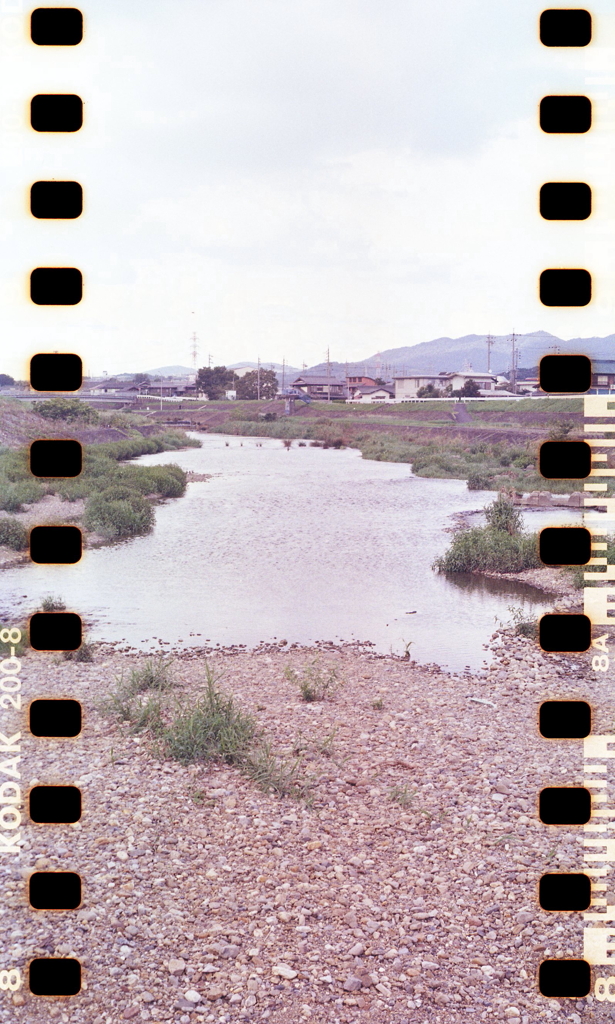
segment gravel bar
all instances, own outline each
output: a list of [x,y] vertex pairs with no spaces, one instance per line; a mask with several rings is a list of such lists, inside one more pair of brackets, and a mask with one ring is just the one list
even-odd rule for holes
[[[543,655],[532,641],[502,628],[491,640],[492,663],[478,673],[453,675],[440,667],[345,649],[212,653],[182,651],[174,661],[177,691],[195,697],[205,691],[207,663],[220,677],[219,686],[257,719],[280,757],[302,756],[301,774],[312,781],[309,802],[261,790],[239,770],[221,763],[185,766],[157,758],[146,735],[133,735],[99,710],[119,675],[143,663],[144,654],[97,648],[91,665],[31,651],[22,660],[24,707],[34,696],[78,697],[84,705],[84,731],[76,740],[39,739],[30,735],[23,715],[22,784],[75,784],[83,790],[83,817],[75,826],[26,825],[20,867],[3,857],[6,900],[0,964],[25,968],[33,956],[75,956],[82,962],[84,989],[72,999],[37,998],[24,991],[0,995],[0,1020],[12,1024],[162,1022],[268,1021],[272,1023],[369,1021],[378,1024],[452,1024],[477,1020],[535,1024],[537,1020],[600,1021],[615,1017],[615,1007],[591,999],[557,1001],[539,996],[535,977],[542,958],[583,956],[581,914],[548,914],[538,907],[537,882],[546,870],[582,870],[582,829],[542,826],[537,817],[537,794],[545,785],[583,784],[583,743],[541,739],[537,725],[538,705],[546,698],[589,699],[594,709],[593,733],[613,730],[605,682],[590,671],[590,656]],[[83,906],[74,912],[37,912],[28,908],[26,880],[33,870],[77,870],[83,879]],[[315,657],[343,681],[331,699],[306,704],[284,669],[300,669]]]

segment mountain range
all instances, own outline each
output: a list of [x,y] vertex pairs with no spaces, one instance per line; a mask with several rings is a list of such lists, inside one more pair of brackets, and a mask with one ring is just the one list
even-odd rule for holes
[[[330,362],[332,375],[343,376],[347,373],[389,378],[398,374],[431,373],[466,369],[487,372],[487,334],[471,334],[457,338],[441,337],[428,342],[382,351],[361,361],[350,363]],[[516,335],[515,344],[518,354],[517,366],[522,367],[536,367],[542,356],[551,353],[583,353],[594,359],[615,359],[615,334],[604,337],[562,339],[545,331]],[[510,370],[512,349],[511,334],[493,337],[490,358],[490,370],[495,373],[505,373]],[[326,373],[327,363],[320,363],[304,372],[318,374]]]
[[[418,373],[438,373],[442,371],[464,370],[487,371],[487,334],[470,334],[458,338],[442,337],[415,345],[385,350],[358,361],[348,362],[330,361],[331,376],[341,377],[360,374],[388,379],[396,375]],[[536,367],[543,355],[555,352],[566,353],[583,353],[594,359],[615,359],[615,334],[603,337],[576,338],[565,340],[544,331],[516,335],[515,344],[518,354],[517,366],[522,367]],[[510,334],[493,336],[490,357],[490,368],[492,372],[500,374],[510,371],[512,347]],[[285,366],[285,380],[287,384],[300,374],[327,374],[327,362],[316,364],[304,370],[289,366]],[[194,372],[183,366],[166,366],[147,371],[152,375],[177,375]],[[264,369],[274,368],[277,376],[281,380],[282,363],[260,361]],[[233,366],[257,366],[256,362],[244,361]]]

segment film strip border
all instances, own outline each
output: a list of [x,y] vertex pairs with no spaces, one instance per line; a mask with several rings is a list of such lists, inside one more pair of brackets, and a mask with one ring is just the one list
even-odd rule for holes
[[[615,736],[591,736],[591,708],[585,701],[545,701],[540,708],[540,733],[547,739],[584,739],[586,784],[584,788],[547,788],[539,794],[539,816],[544,824],[581,825],[591,837],[584,840],[587,867],[583,874],[544,874],[539,883],[539,902],[543,910],[582,913],[585,922],[583,960],[545,960],[539,968],[538,987],[544,996],[582,998],[591,991],[591,968],[609,966],[615,908],[599,895],[607,889],[608,864],[615,859],[615,840],[606,836],[614,826],[615,811],[605,806],[607,794],[589,792],[607,787],[606,764],[596,763],[615,756]],[[583,574],[593,586],[584,588],[584,615],[544,615],[540,623],[540,645],[547,652],[583,652],[596,647],[591,668],[605,673],[609,666],[608,633],[591,640],[592,625],[608,624],[615,568],[591,553],[607,548],[605,525],[615,519],[615,500],[609,496],[608,450],[615,442],[599,435],[615,432],[615,410],[610,409],[609,396],[585,395],[585,410],[587,441],[544,442],[540,449],[539,470],[546,479],[588,479],[584,528],[547,528],[540,534],[540,557],[546,565],[605,566],[601,571]],[[0,768],[9,779],[0,786],[0,853],[18,853],[21,793],[17,780],[21,733],[0,736],[5,759]],[[45,651],[75,651],[82,643],[82,619],[73,612],[47,611],[31,616],[28,636],[33,649]],[[30,905],[36,910],[71,911],[81,906],[81,879],[75,872],[36,872],[28,880]],[[71,267],[38,267],[30,273],[30,300],[39,305],[76,305],[83,297],[82,271]],[[76,219],[83,212],[83,189],[76,181],[38,181],[30,187],[30,212],[36,218]],[[81,474],[82,452],[79,442],[71,438],[33,441],[30,451],[30,471],[39,478],[73,478]],[[29,709],[29,731],[36,737],[74,738],[81,730],[81,706],[77,700],[32,700]],[[72,996],[81,989],[81,966],[76,959],[47,957],[30,961],[28,985],[31,993],[42,996]],[[73,824],[81,818],[81,793],[77,787],[36,785],[29,793],[29,820],[39,823]],[[38,132],[77,132],[83,126],[83,101],[78,95],[35,95],[30,106],[31,127]],[[584,220],[591,214],[592,188],[583,182],[548,182],[540,189],[540,214],[547,220]],[[31,40],[36,45],[75,46],[83,39],[83,16],[76,8],[39,8],[31,14]],[[30,384],[37,391],[76,392],[82,384],[82,363],[78,355],[67,353],[35,355],[31,361]],[[542,272],[538,289],[542,303],[549,306],[584,306],[591,301],[591,275],[585,269],[553,268]],[[591,129],[592,105],[586,96],[547,96],[540,103],[540,128],[545,132],[583,134]],[[82,556],[80,529],[72,526],[37,526],[30,532],[30,554],[33,562],[75,564]],[[586,356],[544,356],[540,368],[541,388],[548,393],[582,394],[591,387],[591,363]],[[591,41],[592,19],[586,10],[551,9],[540,15],[540,40],[546,46],[585,46]],[[11,652],[0,664],[3,709],[20,708],[20,629],[0,630],[0,640]],[[598,1001],[615,1001],[615,977],[596,977],[593,990]],[[9,966],[0,971],[0,988],[16,991],[23,984],[18,972]],[[595,512],[596,504],[605,506],[605,513]]]
[[[20,784],[21,732],[13,732],[2,722],[0,774],[0,855],[20,854],[22,793]],[[30,14],[30,39],[35,46],[58,47],[58,55],[66,51],[62,48],[80,45],[83,38],[83,16],[81,10],[71,7],[40,7]],[[79,908],[82,898],[82,880],[77,872],[35,871],[27,881],[30,907],[38,911],[69,911]],[[73,94],[38,94],[30,101],[30,126],[37,133],[75,133],[83,127],[83,98]],[[71,997],[82,988],[81,963],[73,957],[38,957],[29,963],[27,986],[33,995]],[[79,735],[82,727],[81,703],[73,699],[34,699],[29,706],[29,732],[35,737],[51,737],[61,740]],[[76,219],[83,213],[83,189],[77,181],[38,180],[30,188],[30,213],[37,219]],[[78,822],[81,816],[81,791],[75,786],[33,785],[28,794],[28,820],[42,824]],[[79,614],[43,611],[29,619],[29,641],[33,649],[51,651],[76,651],[82,644],[82,624]],[[37,305],[77,305],[83,297],[82,273],[75,267],[36,267],[30,275],[30,300]],[[37,440],[30,447],[30,470],[36,478],[78,477],[82,467],[82,448],[75,439]],[[30,386],[37,391],[76,392],[82,385],[82,360],[75,354],[38,354],[30,361]],[[82,541],[80,529],[69,526],[38,526],[30,531],[30,557],[38,563],[76,563],[81,558]],[[10,714],[21,711],[20,646],[24,637],[18,627],[0,629],[0,643],[8,655],[0,661],[0,709]],[[0,989],[17,994],[24,983],[19,970],[8,964],[0,972]]]

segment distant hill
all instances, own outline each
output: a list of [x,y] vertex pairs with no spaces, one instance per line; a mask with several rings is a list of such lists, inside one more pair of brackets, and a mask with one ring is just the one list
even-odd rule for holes
[[[291,374],[296,377],[302,372],[300,369],[290,366],[286,363],[285,367],[280,363],[271,361],[261,360],[261,369],[269,369],[273,368],[277,375],[281,374],[284,368],[286,379]],[[228,369],[235,369],[241,367],[251,367],[254,369],[258,369],[258,363],[247,360],[228,365]]]
[[142,371],[151,376],[161,376],[165,377],[178,376],[184,376],[187,374],[193,374],[195,371],[193,367],[188,367],[180,365],[170,365]]
[[[458,338],[444,337],[415,345],[382,351],[361,361],[345,363],[331,362],[331,371],[334,376],[344,376],[347,368],[349,374],[362,373],[371,376],[391,377],[397,374],[426,373],[436,373],[467,368],[482,372],[487,371],[487,356],[486,335],[471,334]],[[615,333],[606,337],[579,338],[564,340],[544,331],[516,335],[516,346],[519,353],[518,365],[528,367],[536,366],[542,356],[558,349],[562,353],[583,353],[595,359],[615,359]],[[511,334],[502,336],[494,336],[494,343],[491,349],[490,369],[496,373],[505,373],[509,370],[511,361]],[[326,363],[321,363],[307,369],[306,373],[321,374],[326,372]]]
[[[414,345],[380,351],[364,359],[350,362],[330,361],[331,376],[338,377],[359,374],[390,379],[397,374],[424,373],[469,369],[485,373],[487,369],[486,334],[470,334],[457,338],[443,337]],[[615,334],[604,337],[576,338],[565,340],[544,331],[538,331],[517,335],[516,344],[519,353],[518,362],[519,367],[536,367],[542,356],[558,349],[563,353],[582,352],[595,359],[615,359]],[[494,336],[490,365],[494,373],[508,373],[511,360],[511,335]],[[285,380],[287,384],[301,374],[327,374],[327,363],[318,363],[304,370],[286,365]],[[194,372],[194,368],[178,365],[148,369],[149,376],[184,376]],[[261,366],[264,370],[273,367],[281,383],[282,364],[262,359]],[[245,366],[257,368],[257,362],[245,360],[229,365],[230,369]]]

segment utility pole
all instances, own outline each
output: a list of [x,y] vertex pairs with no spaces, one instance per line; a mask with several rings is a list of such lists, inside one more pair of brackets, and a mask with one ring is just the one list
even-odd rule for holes
[[327,383],[328,395],[328,403],[331,399],[330,390],[330,351],[327,347],[327,377],[328,385]]
[[285,388],[285,357],[283,357],[282,368],[282,390],[286,389]]
[[513,394],[516,394],[516,377],[518,354],[516,346],[517,337],[513,329],[511,337],[512,348],[511,369],[511,390]]
[[494,344],[495,340],[491,334],[488,334],[486,338],[487,352],[487,373],[491,373],[491,349]]
[[260,402],[260,355],[257,358],[257,398]]
[[211,354],[208,354],[208,368],[211,368],[211,362],[212,358]]

